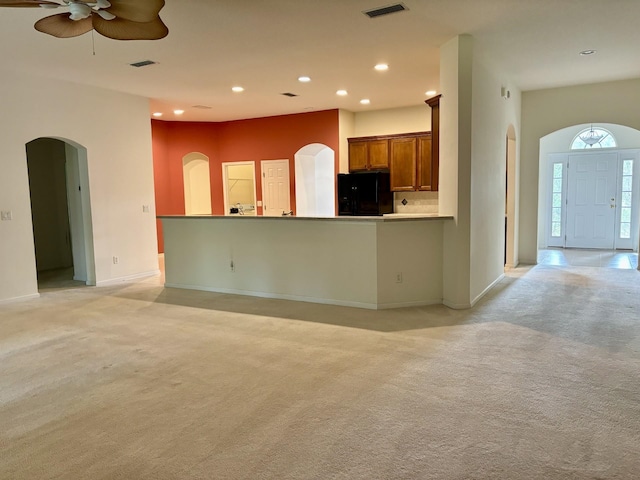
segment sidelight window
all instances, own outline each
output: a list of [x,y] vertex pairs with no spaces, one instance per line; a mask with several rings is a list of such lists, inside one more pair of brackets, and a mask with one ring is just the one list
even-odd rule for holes
[[555,238],[561,237],[562,233],[562,196],[564,163],[558,162],[553,164],[552,195],[552,209],[551,236]]
[[633,173],[633,160],[623,160],[622,184],[620,208],[620,239],[627,239],[631,238],[632,197]]

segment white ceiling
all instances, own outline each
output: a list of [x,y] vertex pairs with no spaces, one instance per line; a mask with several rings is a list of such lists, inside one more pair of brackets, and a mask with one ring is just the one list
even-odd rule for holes
[[[34,31],[32,23],[52,12],[40,9],[0,8],[0,67],[107,88],[151,98],[151,111],[165,111],[163,119],[174,120],[173,108],[186,109],[180,120],[219,121],[340,108],[352,111],[374,110],[424,104],[426,90],[439,90],[439,46],[459,34],[467,33],[492,52],[492,60],[509,73],[508,82],[525,90],[640,77],[640,0],[402,0],[409,10],[370,20],[362,11],[397,3],[389,0],[168,0],[160,15],[171,31],[166,39],[155,41],[117,41],[90,34],[70,39],[57,39]],[[137,69],[128,64],[147,59],[159,64]],[[372,69],[377,62],[389,63],[390,70],[382,73]],[[598,54],[588,57],[579,56],[580,50],[595,49]],[[306,85],[296,81],[299,75],[309,75],[313,80]],[[247,90],[239,94],[230,91],[233,85],[241,85]],[[337,97],[335,91],[343,88],[349,91],[348,97]],[[369,106],[359,105],[362,97],[372,100]],[[300,96],[291,98],[280,95],[288,91]],[[212,109],[193,109],[194,105],[206,105]]]

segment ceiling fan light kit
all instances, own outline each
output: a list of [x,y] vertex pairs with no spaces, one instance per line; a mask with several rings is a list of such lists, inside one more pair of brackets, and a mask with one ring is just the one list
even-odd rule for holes
[[106,37],[118,40],[154,40],[164,38],[168,33],[168,29],[159,17],[159,13],[165,4],[164,0],[63,0],[57,2],[46,0],[0,0],[0,7],[45,8],[68,8],[70,12],[48,16],[36,22],[35,29],[58,38],[68,38],[78,36],[93,30]]

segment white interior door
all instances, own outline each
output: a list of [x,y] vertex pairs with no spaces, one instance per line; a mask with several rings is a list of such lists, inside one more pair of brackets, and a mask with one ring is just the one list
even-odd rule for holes
[[263,199],[263,216],[280,216],[285,212],[291,212],[290,195],[290,185],[289,164],[289,160],[266,160],[261,162]]
[[602,153],[597,155],[589,154],[569,155],[567,198],[566,207],[566,247],[613,249],[615,238],[616,201],[617,187],[618,157],[617,153]]

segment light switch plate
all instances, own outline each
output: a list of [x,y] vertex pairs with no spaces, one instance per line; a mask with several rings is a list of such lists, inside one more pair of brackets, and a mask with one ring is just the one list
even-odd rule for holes
[[12,212],[10,211],[4,211],[0,212],[0,220],[3,221],[8,221],[12,220]]

